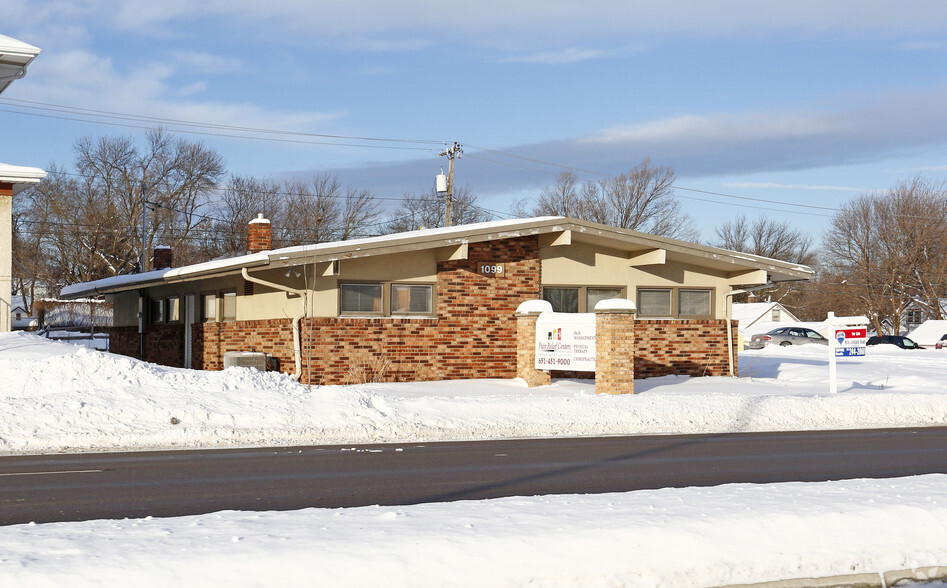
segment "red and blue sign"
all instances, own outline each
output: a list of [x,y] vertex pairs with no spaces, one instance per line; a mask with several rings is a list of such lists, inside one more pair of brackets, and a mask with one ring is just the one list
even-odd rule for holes
[[835,350],[836,357],[861,356],[866,356],[867,336],[867,329],[863,327],[857,328],[837,329],[835,332],[835,338],[838,344]]

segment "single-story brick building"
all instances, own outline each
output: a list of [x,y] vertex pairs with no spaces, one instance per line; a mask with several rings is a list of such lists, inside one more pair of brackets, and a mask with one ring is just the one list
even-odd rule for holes
[[67,286],[62,293],[63,299],[104,295],[114,303],[111,351],[167,365],[221,370],[226,351],[261,352],[279,360],[283,370],[309,384],[332,384],[374,380],[394,381],[502,377],[516,376],[516,308],[524,301],[546,299],[559,312],[591,312],[597,300],[626,297],[636,303],[635,378],[675,373],[726,375],[736,331],[726,319],[730,292],[737,288],[812,277],[812,270],[804,266],[568,218],[546,217],[491,222],[270,250],[270,222],[260,217],[249,222],[247,255],[177,268],[171,267],[169,250],[156,250],[156,271]]

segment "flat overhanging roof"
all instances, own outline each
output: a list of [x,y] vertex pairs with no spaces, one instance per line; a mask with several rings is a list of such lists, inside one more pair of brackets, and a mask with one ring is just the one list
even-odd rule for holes
[[0,94],[15,80],[23,77],[26,72],[26,68],[30,63],[42,50],[36,47],[4,35],[0,34]]
[[712,269],[729,276],[733,285],[810,279],[814,272],[807,266],[766,258],[564,217],[542,217],[481,223],[434,229],[426,229],[376,237],[291,247],[143,274],[117,276],[87,283],[70,285],[63,289],[62,297],[67,299],[132,290],[139,288],[238,273],[245,267],[258,269],[286,267],[439,248],[446,255],[462,255],[467,244],[502,239],[530,236],[539,236],[547,246],[567,245],[571,243],[587,243],[625,252],[635,264],[663,264],[665,259],[672,259]]
[[30,185],[37,183],[46,177],[47,173],[40,168],[20,166],[16,166],[0,163],[0,183],[7,183],[12,184],[14,194],[18,193]]

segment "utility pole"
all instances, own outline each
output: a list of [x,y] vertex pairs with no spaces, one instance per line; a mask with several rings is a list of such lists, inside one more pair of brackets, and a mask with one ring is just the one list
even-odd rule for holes
[[[449,161],[446,188],[445,225],[446,228],[452,226],[451,222],[453,185],[454,159],[462,154],[462,149],[460,143],[454,142],[452,145],[440,153],[439,156],[447,156]],[[440,193],[442,193],[440,186],[436,189]]]
[[147,208],[148,204],[147,195],[147,187],[144,181],[141,183],[142,205],[142,245],[140,263],[140,269],[141,273],[147,272],[147,261],[148,257],[147,248]]

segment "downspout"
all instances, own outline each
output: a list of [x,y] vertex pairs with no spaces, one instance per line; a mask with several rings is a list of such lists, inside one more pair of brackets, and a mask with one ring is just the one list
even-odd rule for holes
[[726,302],[726,321],[728,340],[728,369],[730,378],[734,376],[734,358],[733,349],[732,326],[732,297],[735,295],[752,292],[775,287],[774,283],[768,282],[766,284],[759,286],[737,290],[733,290],[725,294]]
[[278,290],[299,295],[302,297],[303,306],[301,314],[293,318],[292,323],[294,351],[295,373],[289,375],[291,378],[298,381],[301,377],[302,369],[302,357],[300,327],[301,320],[306,317],[308,309],[308,290],[304,289],[296,289],[250,276],[246,266],[241,269],[243,278],[248,281]]

